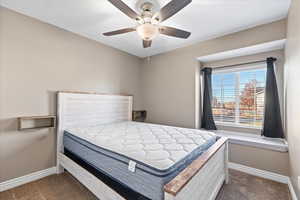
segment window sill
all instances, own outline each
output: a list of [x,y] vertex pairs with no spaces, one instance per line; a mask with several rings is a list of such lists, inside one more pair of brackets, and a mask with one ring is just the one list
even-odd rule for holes
[[231,131],[217,130],[218,131],[213,131],[219,136],[221,136],[229,138],[229,143],[242,145],[265,149],[282,152],[288,152],[288,145],[286,140],[282,139],[278,139],[268,138],[257,135],[246,133],[235,132]]

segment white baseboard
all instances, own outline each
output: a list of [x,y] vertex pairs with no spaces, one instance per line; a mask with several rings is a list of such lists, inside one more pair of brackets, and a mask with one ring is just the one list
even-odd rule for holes
[[289,189],[291,194],[292,200],[298,200],[296,193],[292,184],[291,180],[289,178],[288,185]]
[[229,166],[230,169],[232,169],[246,173],[252,175],[267,179],[282,183],[287,184],[288,184],[289,180],[289,177],[287,176],[282,175],[272,172],[267,171],[254,168],[250,167],[235,163],[231,163],[231,161],[228,166]]
[[0,192],[11,189],[18,186],[34,181],[45,177],[54,174],[56,174],[56,167],[51,167],[53,168],[50,168],[36,172],[20,177],[16,178],[3,182],[0,183]]

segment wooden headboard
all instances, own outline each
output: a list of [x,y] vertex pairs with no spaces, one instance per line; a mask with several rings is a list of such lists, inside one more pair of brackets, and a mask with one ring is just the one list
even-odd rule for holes
[[74,127],[83,126],[91,126],[114,122],[123,121],[132,121],[132,111],[133,97],[129,95],[121,95],[99,94],[95,93],[73,92],[58,92],[57,99],[57,120],[58,124],[57,131],[57,152],[63,152],[63,134],[64,130]]

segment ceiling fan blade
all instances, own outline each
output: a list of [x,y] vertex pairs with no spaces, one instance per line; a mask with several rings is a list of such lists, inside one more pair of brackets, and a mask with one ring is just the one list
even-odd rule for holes
[[161,9],[159,13],[161,22],[166,20],[178,12],[192,2],[192,0],[173,0],[170,2]]
[[143,40],[143,47],[146,48],[151,47],[152,41],[153,40]]
[[125,28],[123,29],[122,29],[114,31],[103,33],[104,36],[112,36],[120,34],[122,34],[135,31],[137,29],[133,28]]
[[191,35],[191,33],[186,31],[171,27],[163,26],[162,25],[159,29],[160,33],[166,35],[179,38],[186,39]]
[[133,10],[128,6],[121,0],[108,0],[108,1],[120,10],[125,14],[131,18],[136,20],[140,18],[140,16]]

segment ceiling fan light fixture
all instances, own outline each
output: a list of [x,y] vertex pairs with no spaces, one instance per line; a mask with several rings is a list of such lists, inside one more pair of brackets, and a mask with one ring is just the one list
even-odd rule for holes
[[131,8],[121,0],[107,0],[126,15],[135,21],[137,24],[135,27],[125,28],[114,31],[103,33],[104,36],[112,36],[137,31],[138,34],[143,41],[143,47],[147,48],[151,47],[153,39],[160,34],[178,38],[187,39],[191,34],[190,32],[175,28],[166,26],[161,26],[160,23],[165,21],[177,13],[193,1],[191,0],[172,0],[164,6],[161,9],[157,0],[138,0],[136,7],[140,14],[139,14]]
[[147,41],[154,39],[159,33],[159,27],[156,25],[148,23],[144,23],[146,24],[139,25],[136,30],[137,30],[138,35],[144,40],[148,40]]

